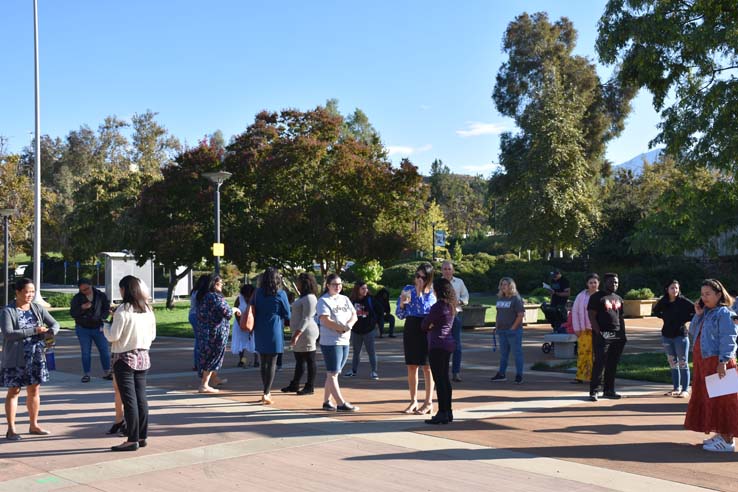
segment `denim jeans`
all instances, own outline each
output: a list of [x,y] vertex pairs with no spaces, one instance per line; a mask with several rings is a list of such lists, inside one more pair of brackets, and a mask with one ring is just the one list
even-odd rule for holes
[[674,391],[689,391],[690,377],[690,370],[688,360],[690,342],[688,336],[671,338],[662,337],[662,342],[670,367]]
[[496,332],[500,349],[500,360],[499,373],[505,375],[507,370],[508,360],[511,350],[514,349],[514,355],[516,371],[516,377],[523,377],[524,362],[522,346],[523,332],[523,328],[521,327],[514,330],[506,329],[498,329]]
[[372,372],[377,372],[377,364],[375,348],[375,332],[372,330],[371,332],[364,334],[359,334],[352,331],[350,338],[353,352],[352,363],[352,372],[357,373],[360,360],[362,345],[365,345],[369,360]]
[[452,327],[452,333],[455,343],[455,351],[453,352],[452,367],[452,373],[455,375],[460,374],[462,354],[461,338],[462,328],[462,317],[461,313],[456,313]]
[[100,328],[86,328],[76,325],[75,332],[80,344],[83,370],[84,374],[89,374],[91,370],[91,357],[92,343],[94,342],[98,350],[103,371],[107,373],[111,369],[110,365],[111,359],[108,342]]

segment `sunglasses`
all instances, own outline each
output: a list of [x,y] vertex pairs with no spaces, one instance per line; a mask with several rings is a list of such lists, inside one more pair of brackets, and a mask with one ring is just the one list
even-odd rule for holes
[[426,278],[426,277],[418,273],[416,273],[415,276],[416,279],[421,279],[425,280]]

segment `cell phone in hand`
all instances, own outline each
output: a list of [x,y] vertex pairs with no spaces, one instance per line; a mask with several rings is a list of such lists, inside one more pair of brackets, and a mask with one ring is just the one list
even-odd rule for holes
[[700,308],[704,309],[705,306],[703,301],[701,298],[698,302],[698,304],[700,307]]

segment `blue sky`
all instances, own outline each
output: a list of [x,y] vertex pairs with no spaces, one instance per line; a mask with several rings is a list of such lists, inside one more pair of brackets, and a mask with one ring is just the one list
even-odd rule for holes
[[[434,158],[439,158],[455,172],[488,175],[498,159],[500,130],[513,128],[512,122],[498,114],[491,99],[494,78],[503,60],[500,43],[507,24],[521,12],[547,11],[551,19],[569,16],[579,33],[577,53],[595,59],[596,25],[606,0],[533,1],[462,0],[458,2],[401,0],[364,2],[331,0],[260,2],[253,0],[137,0],[115,1],[85,0],[39,0],[42,133],[61,137],[84,124],[96,128],[108,114],[126,118],[149,109],[159,113],[158,121],[189,146],[220,128],[227,138],[244,131],[258,111],[293,107],[307,110],[335,97],[343,114],[361,108],[381,135],[395,162],[406,155],[426,174]],[[0,135],[8,136],[10,151],[18,151],[29,143],[34,126],[32,0],[1,0],[0,5],[0,48],[2,52],[0,84]],[[607,157],[617,164],[646,151],[659,121],[648,93],[640,93],[622,136],[609,144]],[[607,77],[610,70],[601,66],[600,75]]]

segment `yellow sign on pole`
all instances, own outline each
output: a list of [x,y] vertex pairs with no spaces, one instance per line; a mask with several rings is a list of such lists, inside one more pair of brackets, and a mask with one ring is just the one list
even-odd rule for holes
[[213,256],[218,257],[223,257],[224,255],[224,243],[213,243],[212,249],[213,251]]

